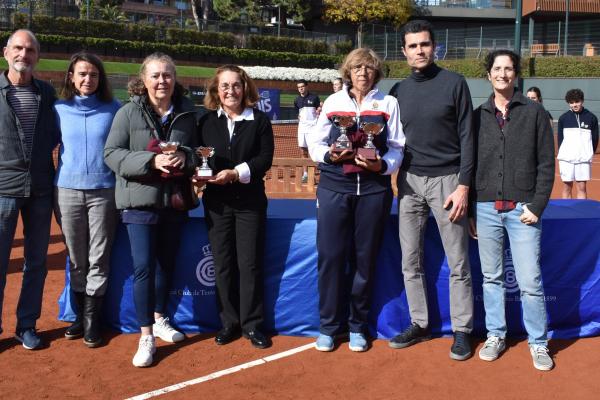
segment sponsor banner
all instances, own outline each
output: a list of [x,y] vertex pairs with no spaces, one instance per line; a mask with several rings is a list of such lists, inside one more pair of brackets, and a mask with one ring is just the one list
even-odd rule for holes
[[[600,238],[600,203],[587,200],[556,201],[550,201],[543,218],[542,250],[541,262],[550,337],[569,338],[600,335]],[[264,272],[265,328],[285,335],[317,335],[319,322],[318,308],[315,200],[270,200],[269,205]],[[168,310],[174,325],[188,332],[217,331],[220,327],[216,303],[215,270],[201,209],[196,209],[185,226]],[[370,316],[370,334],[389,339],[411,323],[402,278],[397,215],[391,215],[386,224],[384,241],[378,258]],[[111,327],[127,332],[139,331],[133,301],[133,274],[126,230],[120,225],[112,254],[112,265],[104,306],[105,320]],[[435,221],[431,217],[425,233],[425,265],[430,307],[430,326],[434,334],[451,334],[449,295],[449,270]],[[524,335],[520,297],[510,250],[507,245],[505,256],[506,313],[509,335]],[[481,274],[476,241],[470,241],[470,257],[475,305],[474,333],[485,335]],[[73,316],[69,300],[67,278],[65,289],[59,301],[61,319],[72,320]]]
[[280,89],[258,89],[259,93],[260,100],[257,104],[257,108],[262,111],[266,113],[272,121],[280,119]]

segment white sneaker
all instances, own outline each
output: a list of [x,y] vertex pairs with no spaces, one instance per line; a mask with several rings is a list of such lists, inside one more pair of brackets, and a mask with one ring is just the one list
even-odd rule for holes
[[546,371],[551,370],[554,366],[554,364],[547,347],[543,345],[530,345],[530,351],[532,358],[534,367],[539,370]]
[[480,349],[479,354],[480,359],[487,361],[492,361],[496,360],[499,356],[505,349],[506,345],[504,339],[496,336],[489,336],[485,342],[483,347]]
[[156,321],[153,325],[153,330],[154,336],[158,337],[164,341],[172,343],[183,341],[185,337],[182,333],[173,328],[169,323],[169,318],[163,317],[156,320]]
[[138,348],[136,353],[133,358],[132,364],[136,367],[147,367],[151,365],[153,361],[153,355],[156,353],[155,340],[154,336],[150,335],[145,335],[140,337]]

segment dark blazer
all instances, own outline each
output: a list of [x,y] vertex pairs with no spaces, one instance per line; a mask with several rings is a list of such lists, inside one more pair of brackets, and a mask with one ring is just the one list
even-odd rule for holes
[[237,165],[244,162],[248,164],[251,174],[251,181],[246,184],[238,182],[226,185],[208,184],[204,194],[207,198],[215,199],[235,207],[266,207],[266,198],[264,184],[264,177],[267,171],[271,168],[274,151],[274,142],[272,126],[267,115],[261,111],[253,109],[254,120],[245,120],[236,122],[232,139],[230,140],[227,125],[227,119],[225,115],[218,117],[216,111],[208,112],[201,117],[198,124],[198,143],[202,146],[209,146],[215,148],[215,154],[209,160],[209,165],[215,174],[224,169],[232,169]]
[[554,138],[546,111],[540,104],[530,101],[520,91],[515,93],[509,105],[508,119],[502,131],[495,116],[495,106],[492,96],[474,111],[475,144],[476,148],[475,200],[479,202],[501,200],[510,200],[527,203],[531,212],[540,218],[550,196],[554,180]]

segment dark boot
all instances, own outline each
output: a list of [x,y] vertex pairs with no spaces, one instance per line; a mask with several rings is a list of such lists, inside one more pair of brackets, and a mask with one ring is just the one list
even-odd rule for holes
[[84,344],[88,347],[92,348],[97,347],[102,343],[100,320],[103,297],[94,297],[86,295],[85,299],[83,315],[84,340]]
[[65,338],[71,340],[79,338],[83,335],[83,326],[82,317],[84,305],[84,301],[85,293],[79,292],[71,292],[71,299],[74,301],[76,317],[75,321],[66,329],[65,334]]

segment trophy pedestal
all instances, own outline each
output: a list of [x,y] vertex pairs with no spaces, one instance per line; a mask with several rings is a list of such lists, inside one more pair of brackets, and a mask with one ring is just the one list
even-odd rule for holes
[[377,158],[377,152],[375,148],[362,148],[362,147],[357,149],[357,153],[365,158],[369,160],[376,160]]
[[207,170],[201,169],[197,169],[193,177],[196,181],[208,181],[214,179],[215,177],[212,170],[210,169],[205,169]]
[[337,142],[335,143],[334,144],[333,149],[332,151],[336,153],[341,153],[346,150],[353,150],[352,147],[352,143],[350,142],[348,142],[346,146],[346,144],[341,144]]

